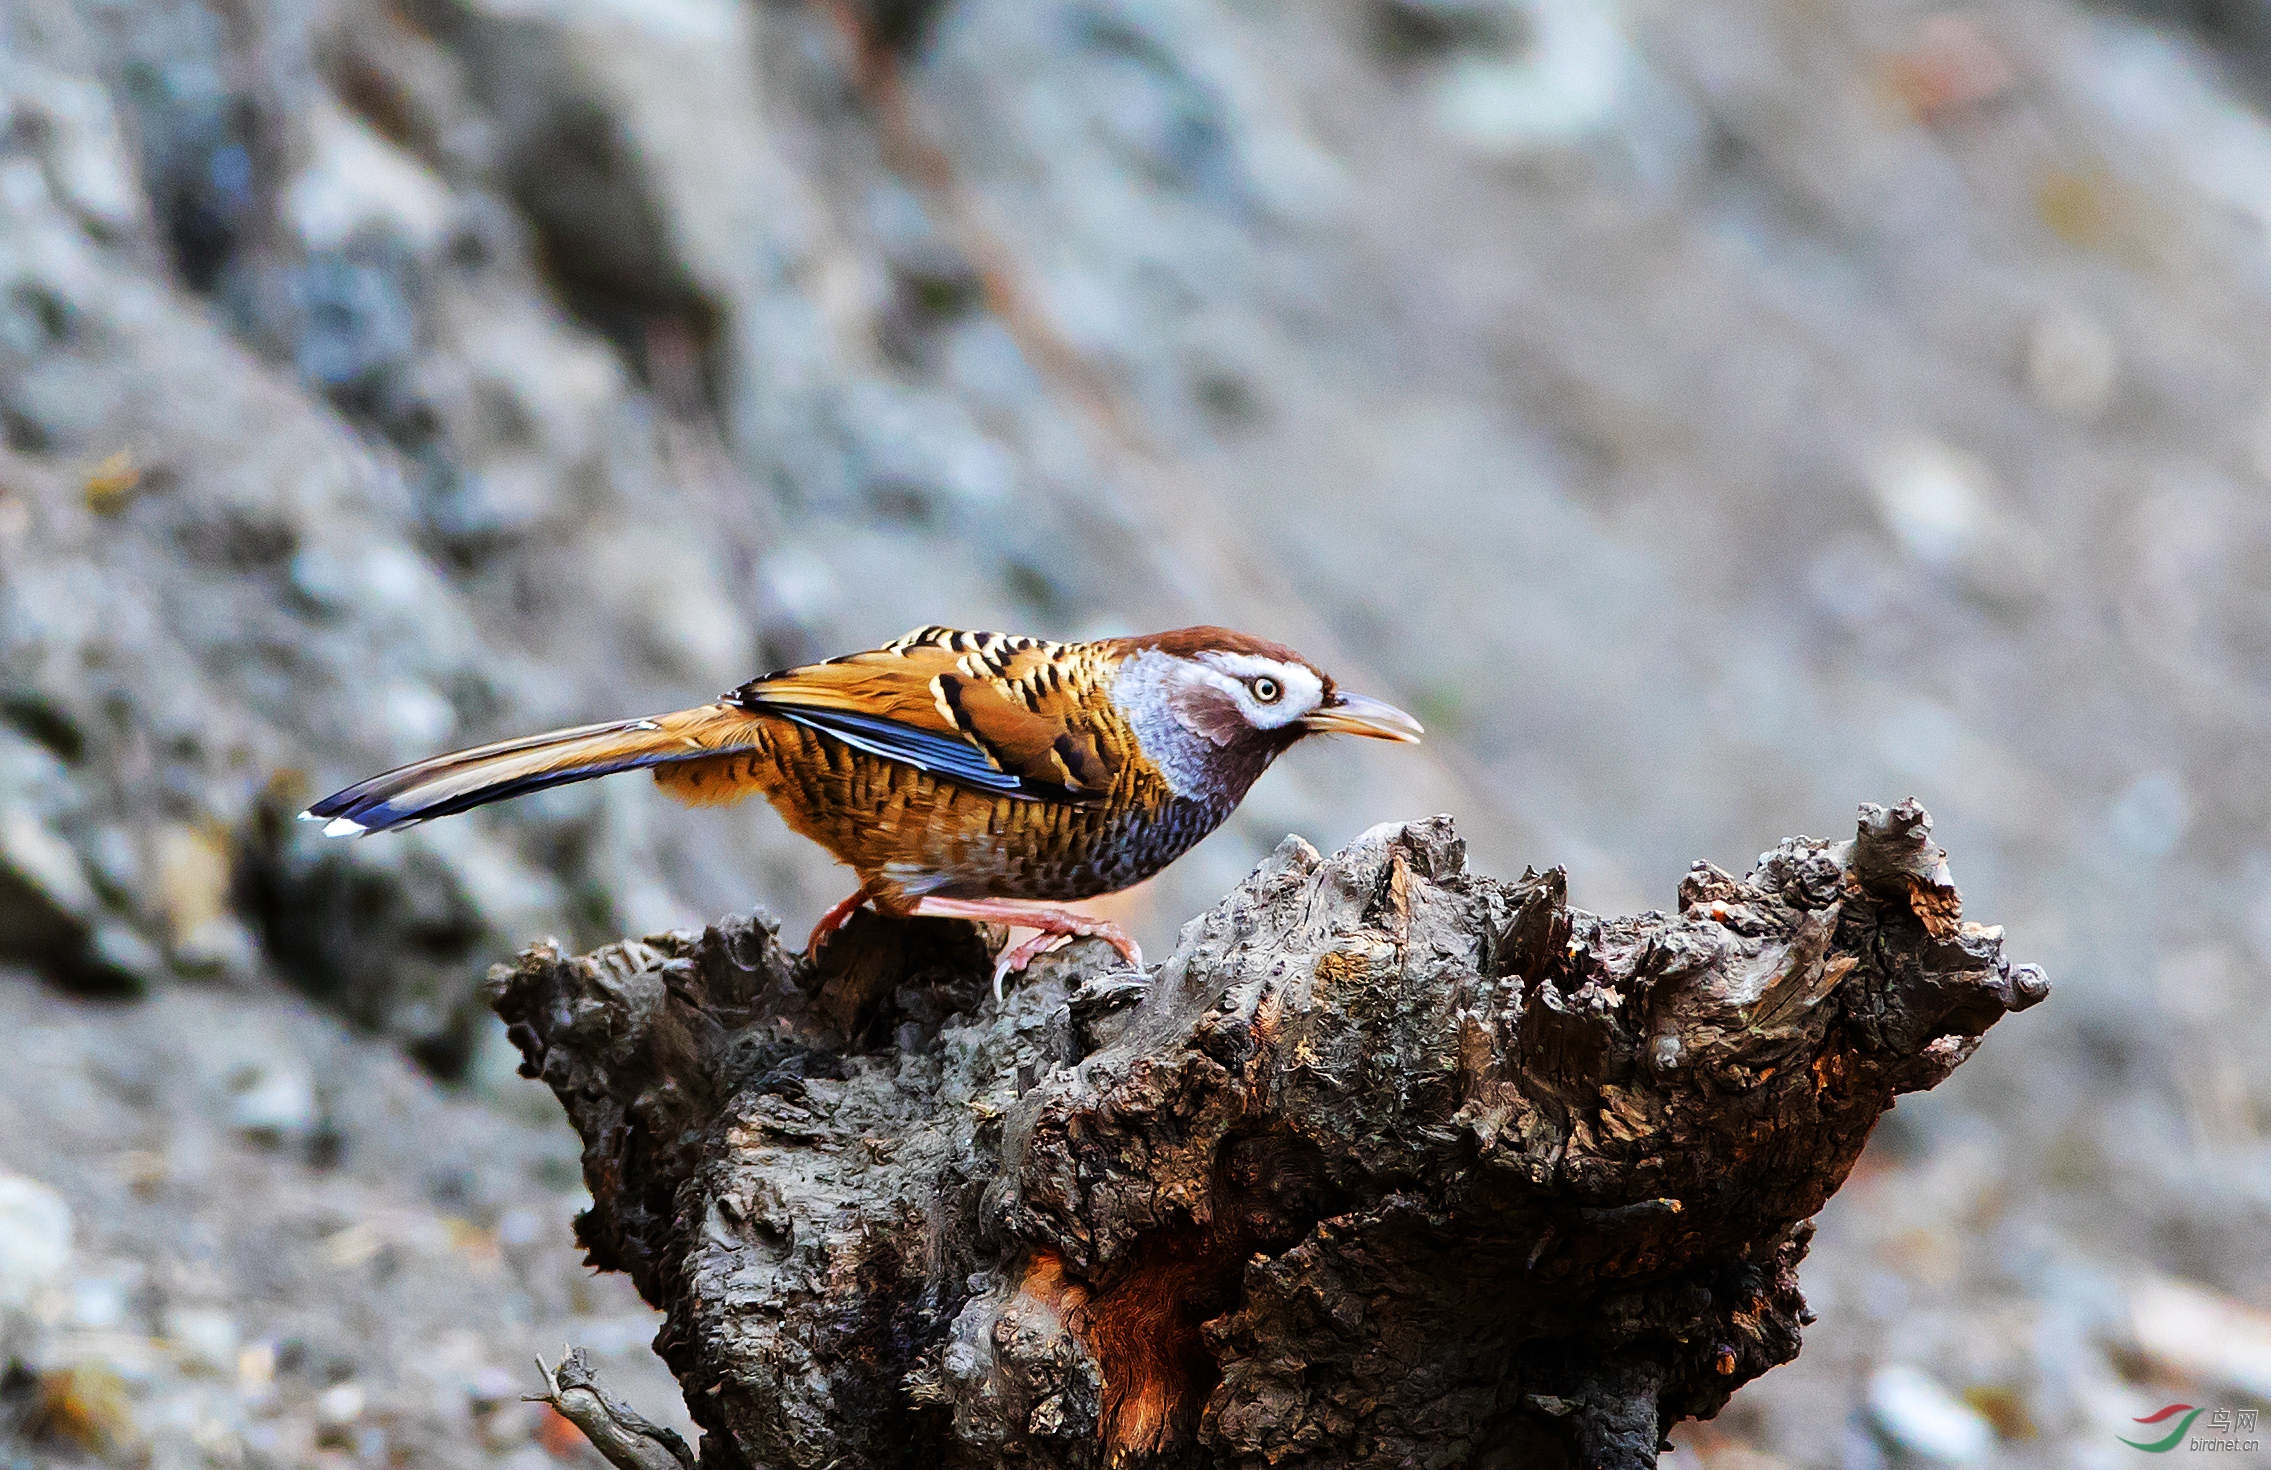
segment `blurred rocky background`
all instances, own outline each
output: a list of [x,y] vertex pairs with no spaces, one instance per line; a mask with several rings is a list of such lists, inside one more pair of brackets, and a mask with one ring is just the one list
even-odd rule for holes
[[1567,863],[1575,902],[1605,912],[1666,905],[1691,858],[1735,868],[1786,832],[1842,832],[1862,799],[1924,798],[1970,899],[2060,986],[1942,1090],[1896,1113],[1830,1210],[1804,1280],[1821,1318],[1802,1357],[1684,1436],[1675,1462],[1716,1466],[2119,1465],[2160,1405],[2271,1408],[2271,10],[2257,0],[1999,0],[1969,10],[1870,0],[0,0],[0,965],[0,1465],[542,1465],[583,1452],[521,1394],[567,1339],[650,1414],[678,1413],[635,1297],[574,1260],[575,1141],[480,1008],[484,969],[539,932],[579,946],[762,905],[798,931],[845,885],[763,809],[686,813],[624,778],[377,840],[327,843],[289,815],[314,794],[441,746],[702,700],[756,672],[939,621],[1076,637],[1209,619],[1278,635],[1430,722],[1425,753],[1306,748],[1270,776],[1231,827],[1120,911],[1158,946],[1290,828],[1329,847],[1378,820],[1455,809],[1485,868]]

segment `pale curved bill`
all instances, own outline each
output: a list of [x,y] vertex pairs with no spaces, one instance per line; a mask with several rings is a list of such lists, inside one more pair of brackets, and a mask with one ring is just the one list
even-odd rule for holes
[[1302,725],[1312,732],[1348,734],[1405,743],[1419,743],[1425,731],[1420,722],[1404,711],[1383,701],[1359,694],[1343,692],[1337,694],[1333,702],[1312,712],[1301,720]]

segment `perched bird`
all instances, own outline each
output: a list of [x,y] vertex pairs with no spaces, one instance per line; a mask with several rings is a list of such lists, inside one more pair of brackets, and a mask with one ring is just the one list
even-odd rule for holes
[[995,982],[1069,936],[1103,937],[1140,969],[1138,946],[1115,925],[1061,905],[1128,887],[1162,869],[1219,826],[1276,756],[1312,733],[1345,733],[1416,744],[1423,727],[1399,708],[1344,690],[1289,647],[1208,626],[1076,644],[928,626],[872,650],[759,677],[703,707],[568,729],[432,757],[326,796],[302,814],[336,836],[385,831],[537,790],[632,769],[650,769],[669,794],[696,806],[764,795],[792,827],[856,871],[861,884],[812,931],[813,952],[863,904],[890,915],[973,919],[1040,931],[1002,956]]

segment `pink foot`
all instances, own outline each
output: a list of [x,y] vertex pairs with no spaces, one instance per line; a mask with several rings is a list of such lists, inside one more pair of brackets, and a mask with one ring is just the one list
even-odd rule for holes
[[806,954],[810,958],[816,958],[829,938],[846,924],[849,920],[867,901],[867,894],[864,888],[837,903],[822,916],[813,929],[808,939]]
[[993,979],[995,999],[1001,1000],[1004,977],[1021,972],[1039,955],[1074,937],[1096,937],[1108,941],[1136,970],[1143,970],[1141,951],[1135,940],[1109,921],[1060,907],[1029,905],[1009,900],[972,900],[926,897],[918,901],[911,912],[920,916],[958,918],[1039,930],[1033,937],[1004,951],[997,963]]

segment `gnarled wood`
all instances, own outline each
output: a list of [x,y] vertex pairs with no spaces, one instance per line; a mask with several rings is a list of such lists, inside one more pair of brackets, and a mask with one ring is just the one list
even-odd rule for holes
[[980,930],[859,915],[814,969],[753,919],[568,957],[542,944],[498,974],[496,1006],[581,1133],[594,1204],[579,1226],[595,1264],[628,1271],[669,1320],[658,1341],[705,1432],[702,1466],[1648,1466],[1675,1421],[1715,1414],[1739,1385],[1795,1355],[1807,1313],[1794,1276],[1812,1226],[1895,1094],[1936,1085],[2000,1017],[2048,993],[2039,971],[2003,960],[1998,930],[1967,923],[1921,807],[1865,808],[1851,842],[1783,841],[1743,880],[1700,863],[1681,886],[1679,912],[1608,920],[1567,908],[1559,870],[1506,882],[1470,873],[1448,818],[1378,829],[1329,859],[1293,838],[1185,936],[1144,987],[1099,943],[1042,962],[1003,1006],[989,999]]

